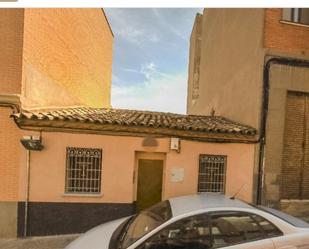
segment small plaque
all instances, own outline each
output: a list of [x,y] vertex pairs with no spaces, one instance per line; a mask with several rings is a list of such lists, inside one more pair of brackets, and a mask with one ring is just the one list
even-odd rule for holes
[[174,182],[182,182],[184,178],[184,168],[172,168],[171,173],[171,181]]

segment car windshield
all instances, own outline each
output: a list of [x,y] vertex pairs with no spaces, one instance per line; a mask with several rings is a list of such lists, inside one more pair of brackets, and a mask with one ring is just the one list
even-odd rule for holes
[[163,201],[149,208],[142,211],[131,220],[127,225],[120,236],[120,243],[119,248],[125,249],[126,248],[145,235],[162,224],[168,220],[172,217],[171,209],[169,201]]

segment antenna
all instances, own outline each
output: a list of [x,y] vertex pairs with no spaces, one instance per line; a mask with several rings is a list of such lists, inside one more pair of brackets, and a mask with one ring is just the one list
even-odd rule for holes
[[246,184],[245,182],[234,195],[230,197],[231,200],[235,200],[235,198],[241,191]]

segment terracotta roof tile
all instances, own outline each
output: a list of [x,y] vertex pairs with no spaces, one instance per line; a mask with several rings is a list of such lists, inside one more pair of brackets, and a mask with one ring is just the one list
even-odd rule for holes
[[13,115],[16,121],[20,122],[23,120],[43,120],[56,122],[57,121],[70,122],[87,123],[102,124],[100,125],[109,124],[133,127],[166,128],[181,131],[193,131],[210,133],[233,134],[252,136],[256,136],[256,130],[252,127],[234,122],[223,117],[217,116],[182,115],[180,114],[157,112],[119,109],[94,108],[85,107],[77,107],[71,108],[45,110],[23,110],[19,113]]

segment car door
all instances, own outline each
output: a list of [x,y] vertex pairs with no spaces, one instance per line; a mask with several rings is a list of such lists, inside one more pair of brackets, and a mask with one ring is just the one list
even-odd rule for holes
[[211,224],[212,244],[212,248],[233,249],[275,249],[274,245],[271,239],[267,237],[266,233],[263,229],[258,220],[254,215],[247,213],[243,212],[227,211],[229,212],[223,211],[225,212],[214,212],[210,213]]
[[273,241],[276,249],[309,249],[309,231],[307,232],[303,232],[288,234],[286,236],[282,237],[274,238]]

